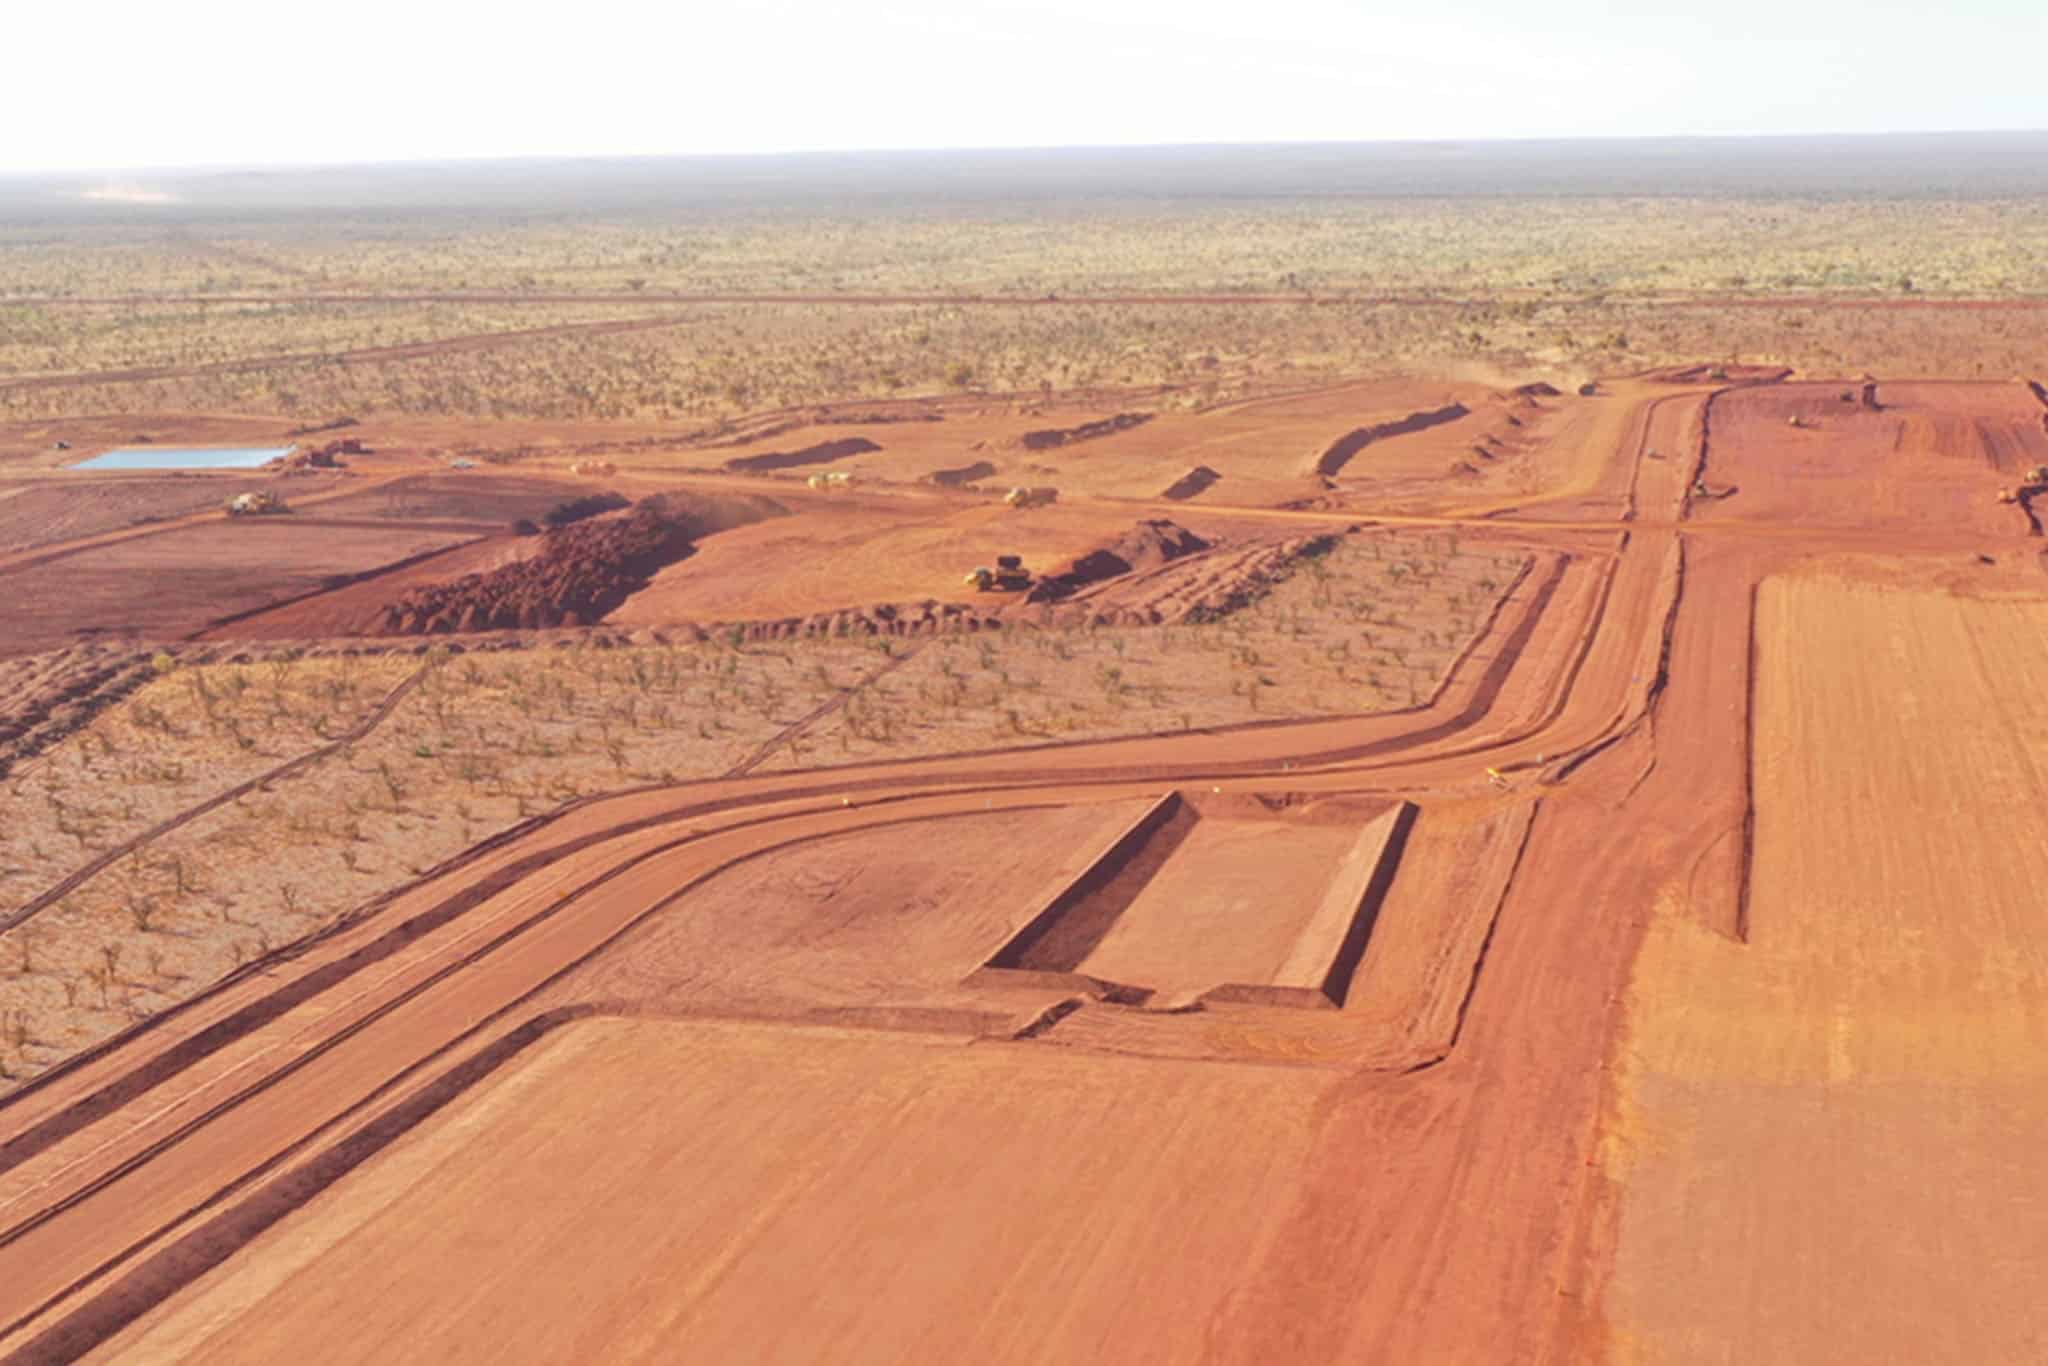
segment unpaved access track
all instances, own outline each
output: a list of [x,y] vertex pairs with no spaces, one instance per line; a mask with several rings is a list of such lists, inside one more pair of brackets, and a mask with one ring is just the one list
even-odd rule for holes
[[[1552,495],[1432,519],[1544,549],[1431,700],[1405,712],[763,775],[621,792],[537,818],[0,1101],[0,1353],[12,1360],[809,1360],[1583,1362],[2029,1359],[2048,1336],[2028,1142],[2039,1110],[2043,774],[2038,542],[1989,500],[1992,469],[1941,434],[2012,409],[2007,385],[1901,390],[1831,444],[1782,421],[1780,389],[1618,385],[1556,455]],[[1286,871],[1261,889],[1204,870],[1251,847]],[[1687,497],[1700,471],[1738,470],[1741,493],[1701,511]],[[1073,944],[1034,958],[1004,946],[1056,922]],[[1177,948],[1173,901],[1214,932]]]

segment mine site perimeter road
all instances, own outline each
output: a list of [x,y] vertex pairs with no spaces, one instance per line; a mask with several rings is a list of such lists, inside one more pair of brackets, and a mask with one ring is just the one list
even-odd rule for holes
[[[1596,1154],[1630,971],[1654,908],[1673,903],[1702,925],[1734,924],[1747,870],[1737,832],[1746,820],[1747,648],[1753,584],[1778,566],[1833,549],[1869,552],[1871,537],[1743,535],[1679,519],[1685,487],[1668,473],[1639,480],[1643,441],[1659,417],[1634,415],[1588,490],[1636,489],[1645,519],[1604,523],[1622,547],[1530,584],[1434,705],[1418,713],[1063,746],[682,785],[591,800],[515,832],[298,950],[277,955],[0,1103],[0,1272],[9,1359],[49,1359],[105,1346],[256,1236],[334,1174],[332,1156],[389,1142],[378,1125],[432,1100],[443,1077],[522,1043],[547,984],[706,876],[795,841],[957,813],[1140,797],[1191,782],[1241,792],[1401,792],[1469,802],[1542,799],[1475,981],[1456,1048],[1426,1068],[1400,1075],[1322,1063],[1294,1203],[1242,1251],[1241,1273],[1202,1324],[1210,1360],[1580,1361],[1606,1354],[1603,1308],[1619,1195]],[[888,1298],[844,1309],[872,1343],[919,1321],[919,1304]],[[1173,1256],[1171,1209],[1127,1210],[1155,1236],[1135,1240],[1146,1257]],[[1128,1306],[1121,1342],[1147,1360],[1145,1320],[1182,1309],[1151,1298]],[[989,1284],[984,1294],[1028,1315],[1051,1283]],[[639,1322],[613,1322],[592,1350],[651,1351]],[[1074,1360],[1103,1344],[1054,1326],[1040,1350]],[[465,1342],[459,1315],[409,1346],[444,1353]],[[1536,540],[1562,527],[1508,516],[1485,523]],[[700,1264],[638,1268],[623,1252],[622,1272],[689,1279]],[[381,1312],[374,1296],[334,1311],[365,1325]],[[1949,557],[1986,537],[1925,536]],[[1033,1051],[1043,1044],[983,1039],[977,1048]],[[1485,768],[1508,774],[1512,793],[1490,794]],[[782,1336],[786,1356],[830,1347]],[[1096,1274],[1135,1278],[1138,1266],[1118,1261]],[[1110,1164],[1150,1160],[1136,1149],[1103,1155]]]

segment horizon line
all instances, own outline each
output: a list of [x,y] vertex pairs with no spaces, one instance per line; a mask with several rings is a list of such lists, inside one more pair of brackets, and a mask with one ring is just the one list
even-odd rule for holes
[[489,153],[380,158],[371,157],[289,161],[223,161],[22,169],[0,168],[0,178],[22,180],[151,175],[189,176],[240,173],[572,163],[694,161],[739,162],[886,156],[1140,152],[1314,148],[1449,148],[1471,146],[1749,143],[2048,136],[2048,126],[2031,127],[1804,131],[1757,133],[1689,133],[1407,137],[1403,138],[1323,138],[1080,143],[1019,143],[962,145],[809,147],[735,151]]

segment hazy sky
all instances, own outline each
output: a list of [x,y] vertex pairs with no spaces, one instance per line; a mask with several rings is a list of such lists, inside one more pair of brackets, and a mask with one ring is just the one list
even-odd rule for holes
[[348,0],[327,6],[260,0],[104,0],[98,4],[26,3],[9,7],[3,31],[11,60],[0,86],[0,171],[492,156],[1246,141],[2048,128],[2048,4],[2041,0],[1724,0],[1625,6],[1606,0],[1447,0],[1370,4],[1317,0],[614,0]]

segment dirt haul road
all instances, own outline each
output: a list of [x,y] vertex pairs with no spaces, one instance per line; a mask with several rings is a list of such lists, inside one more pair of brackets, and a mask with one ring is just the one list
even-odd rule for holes
[[[1405,713],[817,771],[622,793],[532,823],[20,1091],[0,1108],[0,1349],[21,1360],[443,1357],[844,1359],[1496,1361],[1866,1359],[1828,1328],[1917,1283],[1939,1286],[1943,1331],[1994,1359],[2038,1329],[2018,1278],[1957,1269],[2025,1266],[2026,1221],[1994,1218],[1994,1191],[2026,1188],[2017,1145],[2036,1086],[2008,1052],[1916,1042],[1924,1018],[1997,1017],[2019,1038],[2042,933],[2014,910],[2042,877],[2023,830],[2047,765],[2014,680],[2038,674],[2040,579],[2020,527],[1912,525],[1914,557],[1872,558],[1872,535],[1682,515],[1695,449],[1646,458],[1647,442],[1710,432],[1702,396],[1644,385],[1616,393],[1605,467],[1575,482],[1573,526],[1611,515],[1609,550],[1524,522],[1576,549],[1532,570],[1429,705]],[[1292,941],[1328,970],[1321,996],[1147,997],[1237,971],[1271,974],[1280,940],[1238,957],[1205,943],[1197,982],[1177,980],[1173,927],[1145,887],[1201,888],[1200,863],[1256,827],[1262,857],[1329,865],[1326,893],[1293,875],[1238,912],[1317,926],[1311,895],[1354,913],[1334,937]],[[1980,846],[1972,824],[1921,843],[1917,812],[1956,795],[1970,770],[1998,775],[1977,809],[2002,846],[1967,883],[1977,918],[1936,932],[1919,884]],[[1006,944],[1067,916],[1087,924],[1136,984],[1004,967]],[[1928,1197],[1869,1213],[1915,1146],[1969,1154],[1969,1218]],[[1785,590],[1818,563],[1839,579],[1921,575],[1909,643],[1892,649],[1859,589]],[[1907,686],[1927,745],[1869,751],[1870,736],[1873,678]],[[1395,798],[1414,810],[1350,872],[1328,822],[1379,820]],[[1724,457],[1769,491],[1775,433],[1757,422]],[[1974,739],[1927,769],[1958,705]],[[1917,872],[1891,883],[1868,860],[1892,842]],[[1977,923],[2006,947],[1990,972],[1967,949]],[[1819,811],[1834,832],[1802,854],[1797,822]],[[1954,958],[1886,949],[1891,927]],[[1683,1142],[1714,1144],[1711,1164],[1672,1160]],[[899,866],[900,901],[876,889]]]

